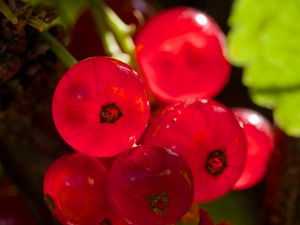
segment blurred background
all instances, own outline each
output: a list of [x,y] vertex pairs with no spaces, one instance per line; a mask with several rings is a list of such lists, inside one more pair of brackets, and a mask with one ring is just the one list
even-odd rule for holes
[[[38,1],[0,0],[1,4],[0,23],[0,225],[34,224],[47,225],[58,224],[50,214],[43,202],[42,186],[43,174],[49,163],[59,156],[72,151],[59,136],[54,126],[51,115],[51,100],[54,89],[60,77],[67,68],[57,57],[51,49],[50,41],[40,33],[47,28],[49,33],[62,43],[78,60],[98,54],[104,55],[105,51],[99,38],[93,18],[80,1],[67,0],[63,1],[54,0]],[[264,180],[254,187],[245,191],[233,191],[221,199],[205,204],[194,206],[186,217],[177,224],[188,225],[197,224],[198,216],[198,207],[203,207],[208,210],[215,222],[227,221],[234,225],[279,224],[292,225],[300,224],[294,213],[299,212],[298,193],[290,203],[280,202],[282,208],[288,208],[292,218],[283,224],[275,215],[271,222],[261,222],[273,209],[266,208],[266,194],[269,190],[265,179]],[[214,18],[226,35],[230,31],[229,18],[232,13],[233,5],[238,1],[230,0],[141,0],[106,0],[107,4],[127,23],[132,23],[136,25],[137,30],[150,18],[161,10],[175,6],[183,5],[195,7],[204,11]],[[249,65],[240,63],[239,67],[233,65],[230,81],[220,95],[215,98],[230,107],[236,106],[252,108],[262,113],[273,122],[272,107],[266,107],[258,101],[254,101],[249,94],[249,90],[256,90],[254,86],[247,87],[242,84],[243,66]],[[298,138],[287,137],[285,133],[278,130],[279,146],[285,149],[299,149]],[[299,153],[293,152],[294,161],[286,163],[287,167],[292,164],[296,172],[288,179],[297,180],[299,176],[297,164]],[[4,14],[3,3],[8,5],[21,22],[13,26],[9,21],[14,20],[13,16]],[[246,16],[255,18],[256,7],[260,7],[260,3],[252,1],[253,8],[249,8],[250,13]],[[286,192],[299,189],[299,183],[289,182],[286,186]],[[47,26],[58,17],[59,22],[52,26]],[[298,107],[299,102],[294,100],[294,107]],[[261,7],[266,6],[268,1],[264,0]],[[263,22],[268,23],[273,19],[269,19]],[[291,136],[298,136],[293,131]],[[295,52],[293,57],[300,56]],[[259,34],[251,39],[259,38]],[[278,214],[287,214],[282,211]],[[286,142],[291,143],[286,147]]]

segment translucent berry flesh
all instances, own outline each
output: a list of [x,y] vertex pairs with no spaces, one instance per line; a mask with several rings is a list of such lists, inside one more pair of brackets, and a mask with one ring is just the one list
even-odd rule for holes
[[58,84],[54,94],[52,108],[54,122],[58,131],[65,141],[77,151],[94,156],[101,157],[107,157],[115,155],[130,148],[142,134],[148,121],[149,115],[149,106],[148,97],[145,90],[143,82],[132,68],[125,64],[117,60],[106,57],[95,57],[81,61],[71,68],[62,78]]
[[103,164],[98,159],[79,153],[65,155],[59,158],[52,163],[47,170],[44,177],[44,196],[45,204],[56,218],[63,224],[69,224],[92,225],[99,224],[105,218],[108,205],[107,193],[108,173]]
[[166,147],[171,149],[181,155],[188,163],[192,170],[195,184],[194,201],[199,202],[205,202],[213,200],[222,196],[232,189],[233,186],[241,174],[244,167],[246,152],[245,139],[244,134],[233,114],[229,109],[213,100],[205,100],[196,99],[172,105],[162,110],[162,112],[152,119],[142,138],[142,143]]
[[140,146],[122,154],[115,162],[111,170],[108,189],[110,202],[112,207],[118,215],[130,224],[149,225],[162,225],[171,224],[184,215],[191,205],[193,198],[193,181],[190,169],[185,161],[177,154],[167,149],[158,147],[146,146]]
[[136,54],[139,65],[147,81],[152,92],[159,98],[165,101],[171,102],[184,100],[191,97],[200,97],[209,98],[219,93],[226,83],[229,77],[230,66],[225,57],[224,52],[225,46],[224,35],[214,20],[204,13],[196,9],[184,7],[179,7],[164,11],[153,18],[146,23],[143,29],[138,33],[136,41]]
[[264,116],[253,110],[244,108],[233,108],[233,111],[238,121],[241,122],[246,137],[247,143],[247,156],[244,170],[241,176],[236,183],[234,187],[235,190],[247,189],[257,184],[264,176],[266,172],[268,167],[268,163],[273,149],[273,131],[272,126],[268,120]]

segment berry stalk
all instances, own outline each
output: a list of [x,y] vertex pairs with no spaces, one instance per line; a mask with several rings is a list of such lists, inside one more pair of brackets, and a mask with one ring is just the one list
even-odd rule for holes
[[133,40],[131,36],[135,29],[131,26],[125,24],[112,9],[109,8],[103,1],[93,0],[89,0],[90,8],[92,12],[98,31],[100,37],[103,43],[104,48],[107,54],[133,66],[135,66],[134,57],[134,52],[135,46]]
[[43,31],[42,35],[45,39],[51,43],[51,46],[52,50],[61,61],[69,68],[73,66],[73,65],[77,63],[77,61],[71,53],[64,47],[62,43],[61,43],[47,31]]
[[102,42],[104,49],[106,55],[111,56],[114,58],[118,59],[126,63],[128,63],[130,60],[128,55],[123,53],[114,35],[103,22],[104,21],[105,21],[104,13],[102,7],[101,8],[97,2],[98,1],[91,0],[90,2],[90,6],[91,10],[96,26],[98,33],[99,36]]
[[27,24],[35,28],[41,32],[43,32],[46,28],[46,23],[40,19],[36,17],[32,16],[27,20]]
[[133,34],[135,30],[135,27],[126,25],[117,15],[115,12],[101,1],[99,1],[102,6],[103,7],[106,18],[106,22],[108,26],[113,31],[116,36],[117,40],[119,41],[120,45],[124,52],[128,53],[131,57],[133,57],[133,53],[135,46],[133,41],[131,37],[131,34]]

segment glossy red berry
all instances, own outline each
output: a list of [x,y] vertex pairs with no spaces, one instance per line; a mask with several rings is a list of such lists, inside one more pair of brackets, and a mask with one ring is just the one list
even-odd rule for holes
[[179,7],[163,11],[147,23],[137,36],[136,43],[136,54],[139,65],[153,93],[160,99],[170,102],[184,100],[191,97],[202,97],[209,98],[219,93],[226,83],[229,77],[230,66],[225,57],[224,49],[225,49],[224,35],[214,20],[203,12],[196,9],[184,7]]
[[100,160],[80,153],[75,153],[62,156],[53,162],[46,171],[44,178],[44,199],[46,204],[58,221],[66,225],[70,224],[91,225],[101,224],[107,214],[107,209],[108,203],[107,194],[108,172]]
[[186,162],[177,154],[168,149],[150,146],[140,146],[122,154],[115,162],[111,170],[108,189],[109,197],[111,205],[115,212],[129,224],[148,225],[162,225],[171,224],[184,215],[186,211],[190,208],[193,198],[193,181],[190,169]]
[[205,202],[213,200],[222,196],[232,189],[233,186],[241,174],[244,167],[246,153],[245,138],[242,130],[231,111],[223,105],[212,100],[206,100],[194,99],[167,107],[157,116],[153,118],[144,134],[143,143],[167,147],[180,154],[188,163],[192,170],[194,179],[195,186],[194,201],[199,202]]
[[149,115],[149,106],[148,97],[142,81],[131,67],[117,60],[106,57],[95,57],[81,61],[67,71],[58,84],[54,94],[52,107],[53,117],[57,130],[66,142],[79,152],[99,157],[107,157],[115,155],[130,148],[142,134],[148,121]]
[[262,180],[266,172],[268,167],[268,163],[273,149],[273,131],[272,126],[268,120],[264,116],[257,112],[253,110],[244,108],[233,108],[233,111],[237,119],[242,125],[246,137],[247,143],[247,155],[245,167],[243,172],[241,176],[236,183],[234,187],[235,190],[247,189],[255,185]]

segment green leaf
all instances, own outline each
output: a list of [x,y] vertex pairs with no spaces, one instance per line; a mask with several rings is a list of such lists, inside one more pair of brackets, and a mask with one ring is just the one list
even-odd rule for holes
[[276,108],[274,112],[274,118],[276,123],[287,133],[292,136],[299,136],[300,132],[300,90],[298,90],[294,92],[285,92],[281,94],[278,98],[278,103]]
[[231,29],[228,35],[229,53],[230,62],[238,66],[244,67],[243,82],[249,89],[252,100],[257,104],[269,108],[274,109],[274,117],[276,122],[287,134],[295,136],[300,136],[300,107],[297,107],[300,102],[300,28],[299,24],[300,16],[300,0],[288,0],[284,1],[278,0],[262,0],[258,3],[253,0],[236,0],[229,21]]
[[75,22],[84,9],[85,9],[87,2],[83,0],[33,0],[25,0],[25,2],[35,5],[45,5],[54,6],[58,8],[59,12],[59,17],[55,22],[60,24],[64,26],[65,27],[71,27]]

